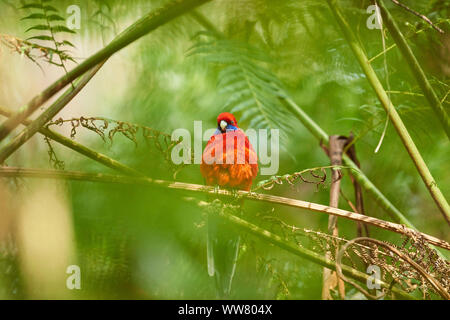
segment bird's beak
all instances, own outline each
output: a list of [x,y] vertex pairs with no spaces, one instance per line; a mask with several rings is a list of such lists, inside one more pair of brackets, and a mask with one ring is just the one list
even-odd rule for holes
[[226,121],[222,120],[221,119],[220,125],[221,131],[225,131],[225,130],[227,126],[228,125]]

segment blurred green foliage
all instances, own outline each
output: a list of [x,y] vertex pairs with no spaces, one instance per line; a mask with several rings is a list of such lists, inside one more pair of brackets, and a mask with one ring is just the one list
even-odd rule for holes
[[[383,130],[386,115],[339,30],[325,1],[217,0],[205,5],[198,10],[232,43],[264,55],[266,61],[254,63],[280,82],[293,99],[329,134],[349,135],[352,131],[357,138],[356,150],[364,172],[419,230],[449,240],[447,228],[393,128],[389,125],[380,152],[373,153]],[[82,271],[82,289],[74,294],[81,298],[204,299],[215,297],[214,281],[208,277],[206,265],[206,230],[201,210],[181,192],[138,186],[133,187],[80,182],[68,182],[78,261]],[[95,82],[88,95],[100,95],[107,105],[89,107],[89,115],[111,118],[145,125],[170,134],[176,127],[193,131],[193,120],[201,120],[205,126],[214,127],[216,117],[236,92],[221,89],[220,74],[230,63],[226,59],[226,49],[220,48],[213,53],[224,61],[208,59],[208,54],[188,54],[198,40],[197,33],[206,29],[192,16],[187,14],[147,35],[113,57],[103,68],[118,67],[115,77],[123,87],[96,90]],[[244,235],[231,298],[264,299],[319,299],[321,292],[321,267],[288,254],[249,235]],[[424,98],[398,50],[394,48],[386,53],[388,76],[384,70],[382,55],[371,63],[385,86],[388,77],[393,101],[444,195],[450,195],[450,144],[433,112]],[[441,36],[422,20],[387,1],[390,9],[402,28],[446,110],[450,113],[450,104],[449,25],[450,2],[445,0],[404,0],[405,4],[426,15],[447,32]],[[76,36],[67,38],[77,46],[72,56],[85,58],[110,41],[118,32],[144,14],[169,1],[127,1],[78,1],[82,15],[81,29]],[[280,155],[279,175],[330,164],[329,160],[310,133],[285,110],[272,109],[272,124],[282,131],[284,149]],[[155,178],[171,180],[174,176],[159,151],[141,139],[136,145],[121,135],[105,143],[94,133],[77,134],[75,139]],[[369,57],[374,57],[383,50],[380,30],[366,28],[368,1],[342,0],[338,3],[344,10],[346,18],[357,34]],[[277,217],[297,226],[325,231],[329,216],[248,201],[243,207],[252,214],[274,210]],[[0,32],[25,38],[26,22],[19,20],[25,13],[18,9],[21,1],[2,0],[0,4]],[[270,193],[325,204],[329,201],[329,181],[323,188],[305,184],[276,186]],[[95,172],[113,172],[54,143],[56,153],[67,169]],[[23,161],[30,167],[48,167],[45,147],[37,154],[9,161],[8,166]],[[203,184],[198,165],[189,165],[177,175],[176,180]],[[366,213],[382,219],[390,220],[373,200],[365,197]],[[350,239],[356,236],[356,224],[348,221],[339,221],[340,235]],[[258,114],[239,122],[246,108],[235,113],[241,127],[268,127],[268,122],[251,122]],[[0,280],[2,298],[27,297],[15,292],[21,288],[20,274],[14,289],[4,290],[6,281]],[[396,243],[400,237],[370,227],[371,236]],[[344,194],[353,200],[353,192],[349,177],[345,173],[342,185]],[[65,0],[53,3],[62,13],[73,1]],[[74,108],[69,115],[77,117],[86,115]],[[1,83],[2,90],[14,90],[6,83]],[[388,47],[394,42],[386,33],[386,43]],[[352,210],[342,198],[341,208]],[[282,106],[267,104],[268,110]],[[7,103],[0,93],[0,103]]]

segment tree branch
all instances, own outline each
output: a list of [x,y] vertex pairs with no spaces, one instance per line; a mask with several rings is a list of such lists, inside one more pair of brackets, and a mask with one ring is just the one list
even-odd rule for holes
[[429,18],[422,14],[416,11],[401,3],[397,0],[391,0],[392,2],[402,8],[423,20],[429,24],[429,25],[443,35],[444,31],[435,25]]
[[206,193],[229,197],[240,197],[251,200],[283,205],[315,212],[320,212],[364,223],[397,233],[405,235],[416,233],[422,237],[429,243],[445,249],[450,250],[450,243],[427,234],[419,232],[398,224],[344,210],[323,205],[300,200],[265,194],[250,192],[239,190],[234,193],[223,189],[217,191],[214,187],[195,184],[154,179],[147,177],[139,177],[115,175],[98,173],[90,173],[75,171],[68,171],[37,169],[33,169],[10,167],[0,167],[0,177],[14,177],[64,179],[88,182],[116,183],[123,184],[134,184],[146,186],[152,186],[165,187],[171,189]]

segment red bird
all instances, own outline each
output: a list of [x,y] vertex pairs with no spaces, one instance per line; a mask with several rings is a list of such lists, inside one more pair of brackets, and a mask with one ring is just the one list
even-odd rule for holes
[[[212,185],[224,188],[245,190],[249,191],[258,171],[257,156],[245,133],[239,129],[235,117],[230,113],[221,113],[217,119],[217,129],[206,145],[203,154],[200,169],[207,185]],[[216,216],[208,216],[208,233],[207,248],[208,270],[209,275],[215,277],[217,290],[220,297],[227,297],[231,289],[231,284],[235,269],[239,248],[240,236],[232,225]]]
[[235,118],[231,113],[225,112],[219,115],[217,119],[218,128],[207,144],[203,153],[200,170],[208,185],[216,185],[220,187],[225,187],[249,191],[253,180],[256,176],[258,171],[257,156],[246,135],[238,126]]

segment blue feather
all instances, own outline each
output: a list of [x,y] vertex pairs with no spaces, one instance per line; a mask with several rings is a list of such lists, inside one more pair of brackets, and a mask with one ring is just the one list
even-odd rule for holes
[[[240,130],[237,127],[229,124],[230,125],[227,125],[226,129],[227,133],[229,131],[235,131]],[[222,134],[221,129],[220,131],[220,127],[218,127],[214,133],[213,135],[217,135]]]

